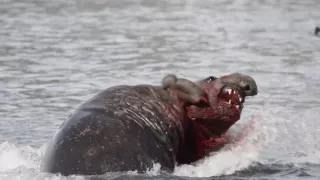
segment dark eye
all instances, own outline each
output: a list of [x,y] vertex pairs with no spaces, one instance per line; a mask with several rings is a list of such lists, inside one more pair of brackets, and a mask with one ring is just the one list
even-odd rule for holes
[[210,82],[216,79],[217,79],[217,78],[213,76],[209,76],[206,80],[208,82]]

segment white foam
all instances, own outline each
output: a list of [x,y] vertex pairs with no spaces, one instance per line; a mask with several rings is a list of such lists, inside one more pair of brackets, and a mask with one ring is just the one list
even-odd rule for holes
[[0,146],[0,172],[4,172],[9,171],[22,166],[23,167],[32,168],[36,169],[38,167],[39,163],[39,159],[42,148],[38,149],[35,149],[29,146],[22,147],[18,147],[13,144],[11,144],[8,142],[3,142]]
[[30,146],[20,146],[12,144],[6,141],[0,144],[0,180],[10,180],[14,179],[33,180],[40,180],[44,179],[49,180],[65,180],[69,179],[78,180],[83,180],[84,178],[80,176],[72,176],[66,177],[61,175],[55,174],[44,173],[40,172],[40,161],[44,151],[46,148],[46,144],[38,148],[34,148]]
[[146,172],[147,175],[153,175],[151,176],[159,175],[161,171],[161,165],[159,163],[155,163],[151,169]]

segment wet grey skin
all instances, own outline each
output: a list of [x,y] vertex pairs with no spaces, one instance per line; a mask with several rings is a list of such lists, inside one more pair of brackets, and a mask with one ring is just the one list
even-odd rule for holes
[[[188,137],[192,137],[194,132],[191,128],[190,123],[193,123],[186,115],[185,105],[195,105],[202,99],[204,91],[200,88],[211,82],[212,77],[199,81],[194,83],[188,80],[169,77],[162,82],[164,86],[138,85],[132,86],[122,85],[109,88],[99,93],[77,108],[63,123],[60,128],[50,142],[43,157],[41,164],[41,171],[52,173],[59,173],[63,175],[80,174],[85,175],[97,175],[112,172],[135,170],[142,173],[153,167],[154,163],[159,163],[164,171],[172,172],[179,161],[186,157],[193,156],[187,149],[185,154],[178,159],[179,153],[183,153],[183,148],[195,148],[191,142],[188,146],[184,146],[188,143]],[[216,81],[219,91],[226,85],[236,85],[237,83],[246,88],[246,84],[238,79],[240,77],[249,82],[250,90],[244,92],[250,94],[254,94],[255,90],[254,85],[248,77],[234,74],[235,81],[227,80]],[[180,93],[186,93],[182,97]]]
[[175,158],[179,144],[182,139],[185,115],[183,105],[177,99],[172,99],[170,89],[166,90],[160,86],[141,85],[133,86],[122,85],[106,89],[83,104],[78,108],[72,114],[62,125],[50,143],[42,161],[41,170],[45,172],[58,173],[65,175],[75,174],[90,175],[102,174],[106,172],[110,172],[136,170],[139,172],[144,172],[156,163],[160,163],[163,170],[171,172],[174,168],[175,164]]
[[178,94],[178,98],[182,99],[185,102],[185,106],[194,105],[200,104],[201,102],[206,103],[207,96],[206,92],[202,89],[202,87],[195,83],[189,80],[182,78],[178,78],[173,74],[168,74],[163,78],[162,83],[163,88],[166,89],[170,88],[175,89],[180,92]]

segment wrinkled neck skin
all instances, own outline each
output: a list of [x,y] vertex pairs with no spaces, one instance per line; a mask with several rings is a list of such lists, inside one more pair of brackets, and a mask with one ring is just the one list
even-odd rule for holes
[[222,116],[218,113],[222,111],[218,105],[215,109],[210,107],[206,108],[202,108],[192,107],[198,110],[197,112],[192,112],[188,114],[196,113],[194,117],[202,113],[208,115],[208,119],[205,117],[200,117],[204,119],[198,120],[194,120],[188,117],[186,117],[188,124],[187,128],[185,130],[184,140],[180,144],[180,146],[177,158],[177,162],[180,164],[189,164],[196,161],[201,159],[210,153],[210,152],[217,151],[223,147],[227,143],[226,139],[222,137],[227,131],[237,120],[233,120],[228,117]]
[[205,128],[209,130],[210,128],[210,136],[215,137],[219,137],[225,133],[232,125],[240,119],[240,115],[241,111],[239,111],[233,106],[231,106],[223,102],[219,102],[218,97],[220,91],[224,86],[220,79],[216,79],[213,87],[212,85],[211,85],[202,81],[197,82],[208,94],[209,105],[206,107],[199,107],[193,106],[187,107],[189,116],[195,118],[196,123],[198,123]]
[[170,113],[168,113],[169,117],[169,118],[174,119],[177,117],[181,117],[180,121],[183,131],[182,130],[180,135],[179,133],[180,138],[179,136],[180,142],[185,140],[185,131],[188,127],[191,120],[188,116],[187,113],[187,108],[186,110],[187,103],[181,99],[179,97],[179,92],[173,89],[169,89],[165,90],[167,91],[171,101],[172,105],[170,109],[169,110]]
[[208,88],[206,83],[198,82],[199,85],[205,89],[208,95],[209,105],[202,107],[198,107],[193,105],[186,107],[187,112],[187,116],[188,126],[185,132],[184,140],[181,144],[177,159],[178,163],[183,164],[188,164],[196,161],[202,158],[207,155],[211,152],[216,151],[223,147],[227,142],[222,136],[226,133],[229,128],[240,119],[240,113],[232,107],[224,103],[219,103],[217,98],[221,88],[222,88],[222,83],[218,81],[213,89],[211,84]]
[[[217,146],[212,147],[212,145],[206,142],[213,137],[219,137],[213,134],[207,127],[191,119],[188,115],[188,108],[186,102],[185,102],[179,98],[179,91],[174,90],[169,88],[167,91],[173,106],[172,105],[172,109],[167,109],[169,116],[173,115],[175,117],[170,117],[173,118],[178,117],[176,113],[180,114],[185,118],[180,119],[183,130],[179,136],[179,146],[176,152],[176,160],[178,164],[189,164],[203,158],[208,152],[220,148]],[[200,114],[204,115],[204,111],[209,111],[207,112],[213,113],[212,108],[209,107],[205,108],[198,108],[193,105],[194,111],[194,115],[200,116]],[[211,118],[213,114],[206,114]],[[216,108],[217,114],[220,111]],[[202,118],[206,118],[203,115]]]

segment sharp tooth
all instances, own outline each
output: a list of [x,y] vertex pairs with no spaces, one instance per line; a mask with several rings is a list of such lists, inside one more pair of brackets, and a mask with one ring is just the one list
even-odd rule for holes
[[239,105],[236,105],[236,108],[239,109]]
[[242,98],[240,97],[239,96],[239,101],[242,102]]
[[229,104],[231,104],[231,98],[229,101]]
[[231,89],[230,89],[227,90],[230,95],[232,91]]

